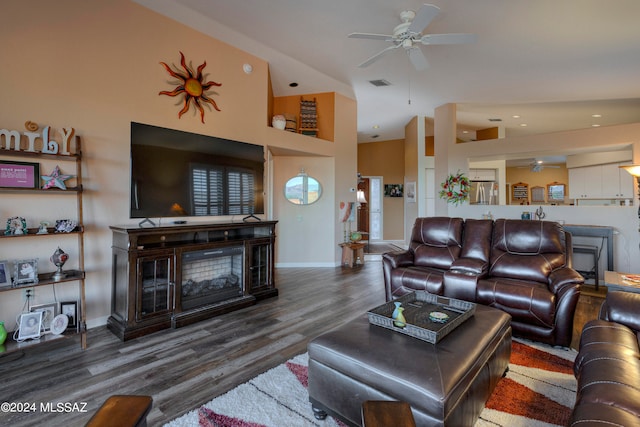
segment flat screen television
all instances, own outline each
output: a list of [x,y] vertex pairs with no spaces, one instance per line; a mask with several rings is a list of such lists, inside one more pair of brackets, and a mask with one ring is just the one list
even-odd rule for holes
[[264,167],[264,150],[263,146],[131,122],[131,189],[130,218],[160,218],[164,217],[250,215],[264,213],[263,181]]

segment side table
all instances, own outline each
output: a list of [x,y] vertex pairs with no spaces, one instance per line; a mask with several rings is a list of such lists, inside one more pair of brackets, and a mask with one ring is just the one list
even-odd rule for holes
[[342,266],[352,267],[355,265],[364,265],[364,251],[365,243],[346,242],[341,244],[338,246],[342,247]]
[[[612,271],[605,271],[604,278],[605,285],[608,291],[620,291],[636,293],[640,293],[640,284],[634,281],[630,281],[625,279],[625,274]],[[637,275],[629,275],[632,276],[639,276]]]

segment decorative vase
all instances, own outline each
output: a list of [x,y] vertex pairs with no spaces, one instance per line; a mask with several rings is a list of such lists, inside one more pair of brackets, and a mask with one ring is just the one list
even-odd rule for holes
[[352,232],[350,236],[351,241],[356,242],[360,241],[362,239],[362,235],[360,232],[354,231],[356,232]]
[[394,326],[401,328],[404,328],[406,325],[406,320],[403,314],[404,308],[405,307],[398,307],[398,313],[394,321],[393,322]]
[[282,115],[274,115],[272,119],[272,126],[277,129],[284,130],[286,126],[286,118]]
[[395,307],[391,317],[394,320],[398,317],[399,309],[401,306],[401,302],[394,302]]
[[4,322],[0,322],[0,345],[1,347],[4,343],[7,337],[7,332],[4,325]]

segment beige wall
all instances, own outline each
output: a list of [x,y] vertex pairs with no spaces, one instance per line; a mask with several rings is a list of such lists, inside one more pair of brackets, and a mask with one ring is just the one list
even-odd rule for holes
[[[383,184],[404,184],[404,165],[405,159],[404,140],[391,140],[358,144],[358,172],[365,176],[383,176]],[[383,197],[383,240],[404,240],[404,198]]]
[[[110,312],[111,284],[111,234],[108,225],[134,223],[129,218],[129,158],[130,122],[135,121],[175,129],[260,144],[275,152],[291,151],[325,158],[310,163],[324,182],[327,198],[317,205],[308,207],[302,218],[322,217],[323,221],[306,221],[292,233],[286,232],[296,215],[277,216],[278,250],[276,262],[287,263],[285,248],[302,238],[323,248],[322,259],[328,264],[339,265],[337,245],[342,237],[337,229],[338,200],[356,196],[347,190],[355,186],[357,137],[355,100],[336,95],[334,142],[292,134],[269,127],[269,87],[268,64],[257,57],[211,38],[129,1],[27,0],[3,3],[3,24],[0,28],[3,53],[0,57],[2,118],[0,128],[21,131],[25,121],[31,120],[54,129],[73,127],[82,139],[84,155],[85,266],[87,271],[87,316],[89,326],[104,324]],[[204,125],[192,109],[179,119],[180,99],[157,95],[159,91],[173,89],[175,82],[159,63],[179,64],[181,50],[189,63],[196,67],[206,60],[206,78],[222,83],[213,97],[222,111],[207,110]],[[73,246],[52,237],[36,241],[32,239],[4,239],[0,245],[0,259],[16,259],[20,257],[38,257],[42,272],[55,270],[48,260],[58,244],[64,244],[74,259]],[[44,209],[36,200],[26,200],[23,195],[3,197],[0,206],[0,218],[21,215],[31,224],[69,215],[69,202],[61,206],[51,198]],[[24,302],[19,292],[4,292],[0,301],[0,318],[11,330]],[[297,168],[292,160],[285,171],[268,168],[268,186],[282,182],[283,176]],[[35,304],[53,301],[52,287],[38,287]],[[74,287],[55,285],[58,299],[75,298]],[[278,207],[282,199],[267,193],[268,209],[279,214]],[[295,262],[312,262],[316,254],[309,250],[306,257],[296,258]],[[252,74],[245,74],[241,68],[246,63],[253,65]],[[45,171],[55,165],[47,163]]]

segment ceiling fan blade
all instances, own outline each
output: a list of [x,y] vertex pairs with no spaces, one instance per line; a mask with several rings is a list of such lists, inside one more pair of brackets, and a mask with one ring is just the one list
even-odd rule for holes
[[416,70],[421,71],[425,70],[429,65],[427,60],[422,51],[419,47],[414,47],[407,49],[407,53],[409,57],[410,61]]
[[401,46],[402,45],[394,45],[388,47],[377,53],[362,63],[357,67],[362,68],[364,68],[370,65],[378,59],[383,55],[389,51],[397,48]]
[[454,33],[450,34],[429,34],[425,35],[420,39],[420,43],[427,45],[435,45],[456,44],[460,44],[471,43],[475,42],[477,38],[475,34],[459,33]]
[[431,22],[440,12],[440,10],[437,6],[429,4],[424,4],[417,12],[415,17],[412,21],[410,25],[407,30],[410,33],[421,33]]
[[347,36],[350,38],[367,39],[379,40],[392,41],[394,40],[392,35],[377,34],[365,33],[351,33]]

